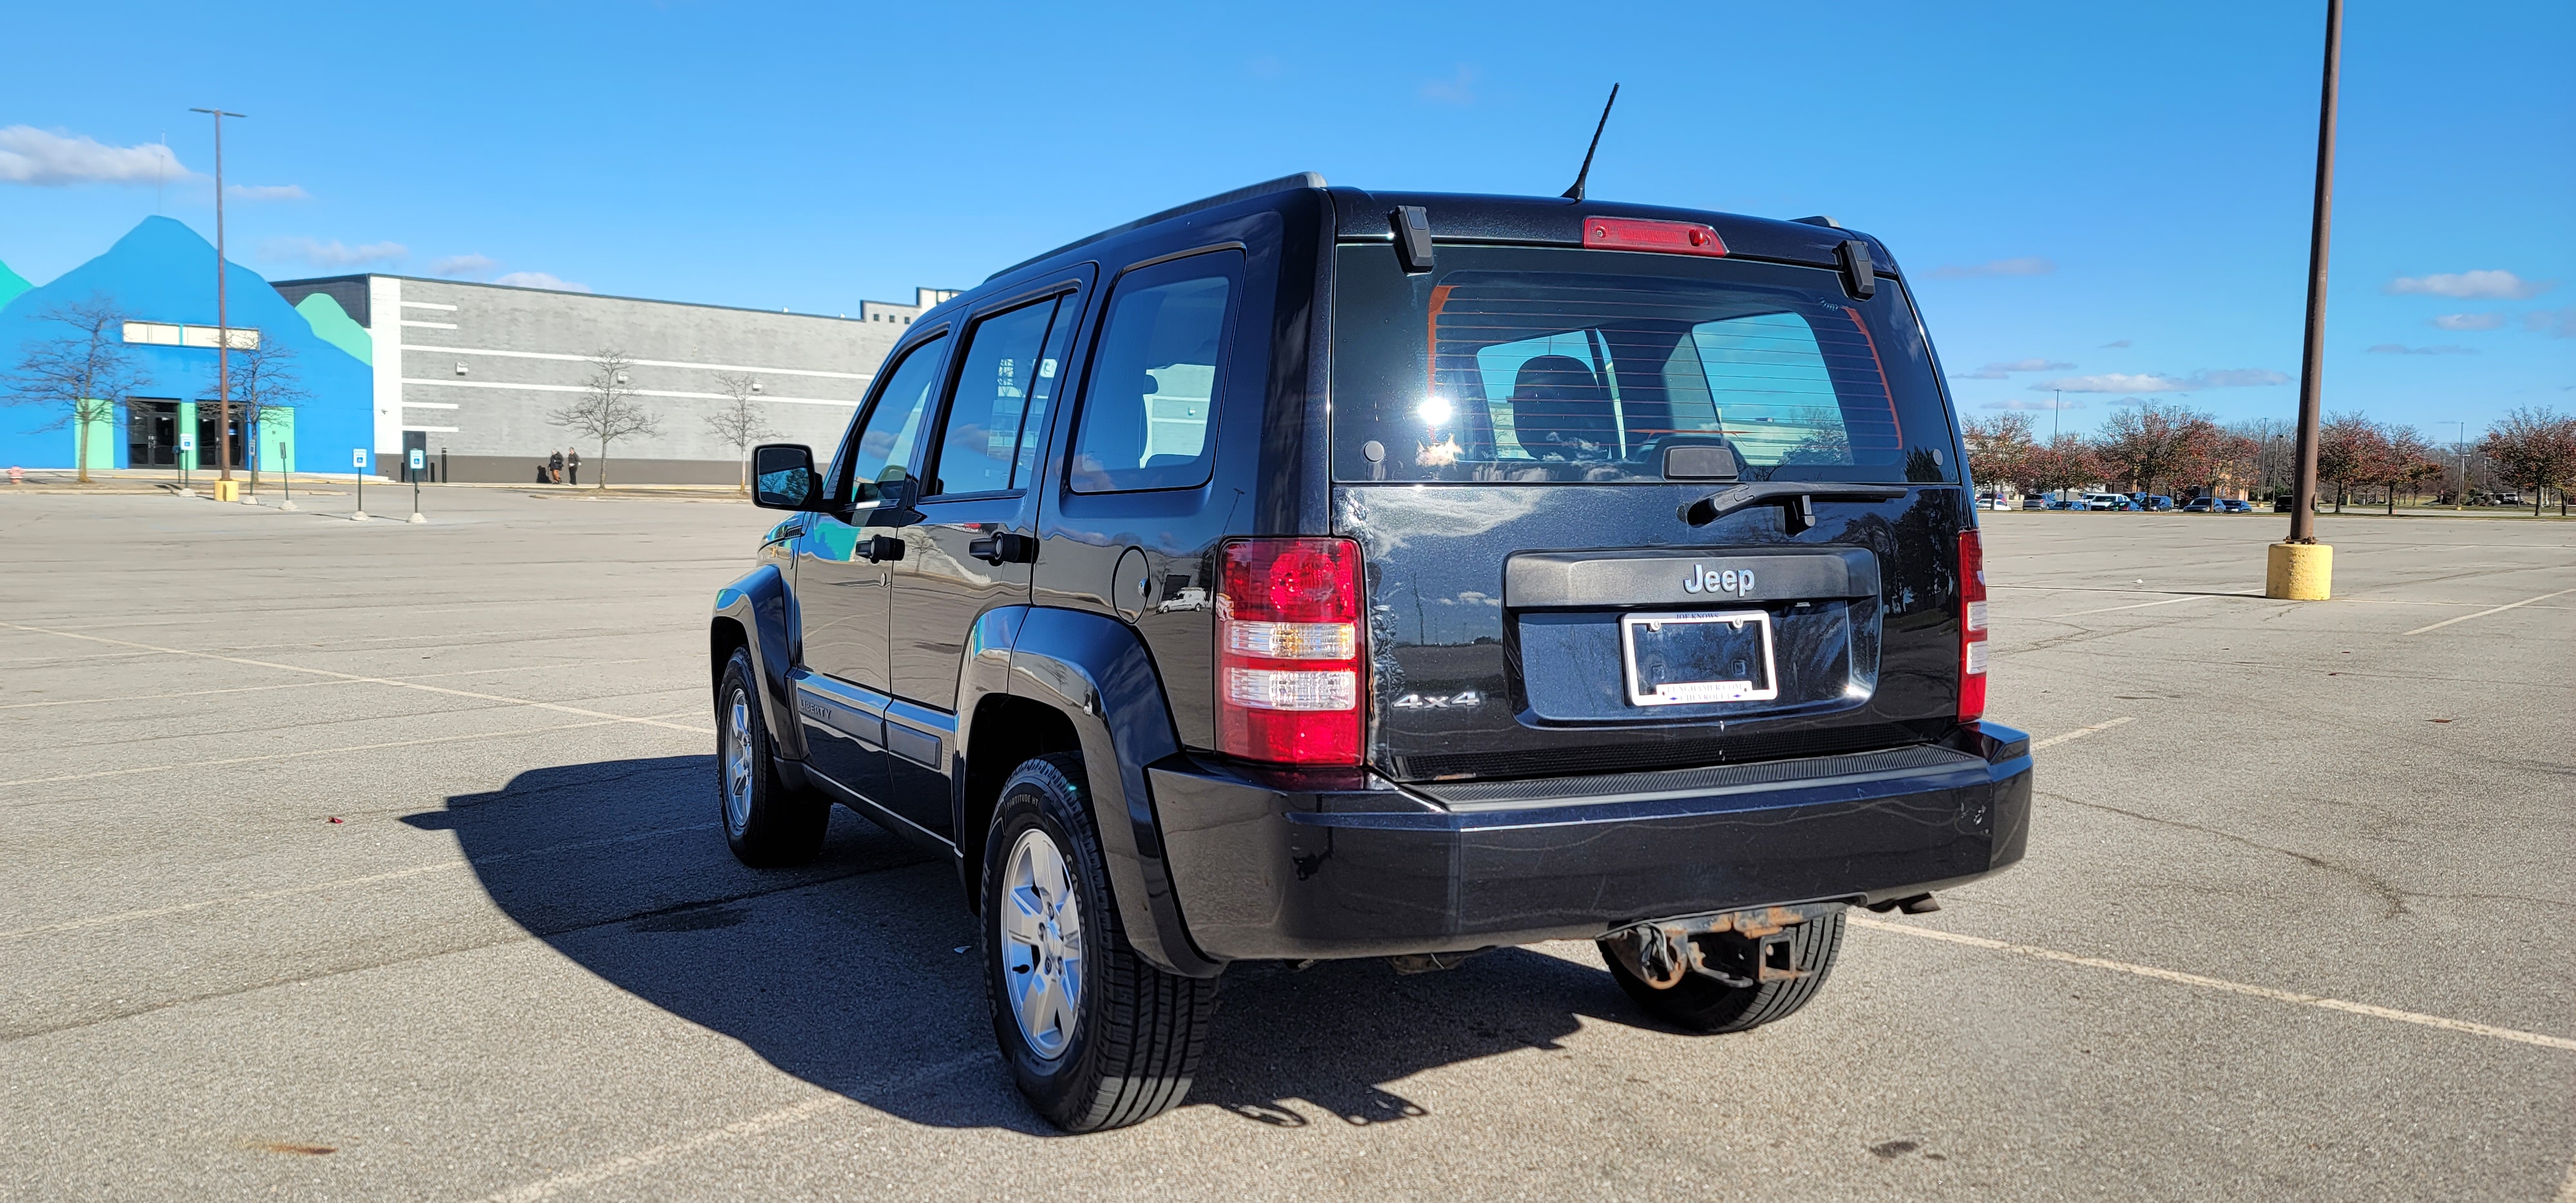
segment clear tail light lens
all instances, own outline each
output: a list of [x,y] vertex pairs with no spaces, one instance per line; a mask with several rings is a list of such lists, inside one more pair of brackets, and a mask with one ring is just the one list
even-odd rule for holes
[[1333,538],[1262,538],[1231,541],[1222,548],[1217,610],[1217,686],[1220,751],[1243,759],[1298,766],[1352,766],[1362,762],[1361,556],[1356,542]]
[[1959,657],[1960,677],[1957,717],[1962,723],[1980,718],[1985,708],[1987,691],[1987,595],[1980,533],[1974,529],[1961,531],[1958,537],[1958,574],[1960,593],[1961,640]]

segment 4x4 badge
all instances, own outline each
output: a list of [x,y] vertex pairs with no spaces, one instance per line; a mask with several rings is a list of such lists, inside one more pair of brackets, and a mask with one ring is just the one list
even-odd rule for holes
[[1684,581],[1683,588],[1689,593],[1733,593],[1740,596],[1747,595],[1754,589],[1755,573],[1750,569],[1728,569],[1713,573],[1703,564],[1694,564],[1693,574]]

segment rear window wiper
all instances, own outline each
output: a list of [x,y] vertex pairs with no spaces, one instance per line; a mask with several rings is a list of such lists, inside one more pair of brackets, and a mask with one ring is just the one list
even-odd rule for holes
[[1776,506],[1782,510],[1784,525],[1790,535],[1800,533],[1815,526],[1814,501],[1880,501],[1902,498],[1908,490],[1900,486],[1853,484],[1834,482],[1754,482],[1740,484],[1682,506],[1679,514],[1691,526],[1706,525],[1720,517],[1749,508]]

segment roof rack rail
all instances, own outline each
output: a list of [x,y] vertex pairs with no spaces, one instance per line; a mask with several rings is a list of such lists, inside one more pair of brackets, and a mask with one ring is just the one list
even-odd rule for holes
[[1323,189],[1329,186],[1319,172],[1305,171],[1239,188],[1166,209],[1051,249],[999,270],[987,277],[988,281],[1071,250],[1123,233],[1187,214],[1263,195],[1292,190]]
[[1815,225],[1836,229],[1844,228],[1832,216],[1822,215],[1809,216],[1791,219],[1795,223]]

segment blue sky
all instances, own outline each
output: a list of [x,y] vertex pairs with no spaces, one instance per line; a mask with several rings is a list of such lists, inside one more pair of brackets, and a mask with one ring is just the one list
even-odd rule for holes
[[[252,114],[225,131],[234,257],[275,279],[363,270],[575,284],[603,292],[836,314],[925,285],[958,287],[1031,253],[1169,204],[1298,169],[1366,187],[1554,194],[1570,179],[1608,83],[1625,85],[1593,174],[1593,196],[1785,217],[1824,212],[1887,239],[1909,272],[1965,412],[2049,404],[2048,382],[2069,382],[2067,428],[2088,429],[2125,396],[2179,400],[2231,419],[2294,413],[2323,4],[1390,5],[1026,7],[699,4],[477,4],[435,6],[121,6],[112,25],[75,5],[26,6],[10,17],[11,62],[0,80],[0,260],[40,283],[89,257],[156,210],[212,230],[210,104]],[[2559,0],[2466,5],[2353,0],[2348,11],[2326,401],[2449,436],[2517,406],[2576,403],[2576,7]]]

